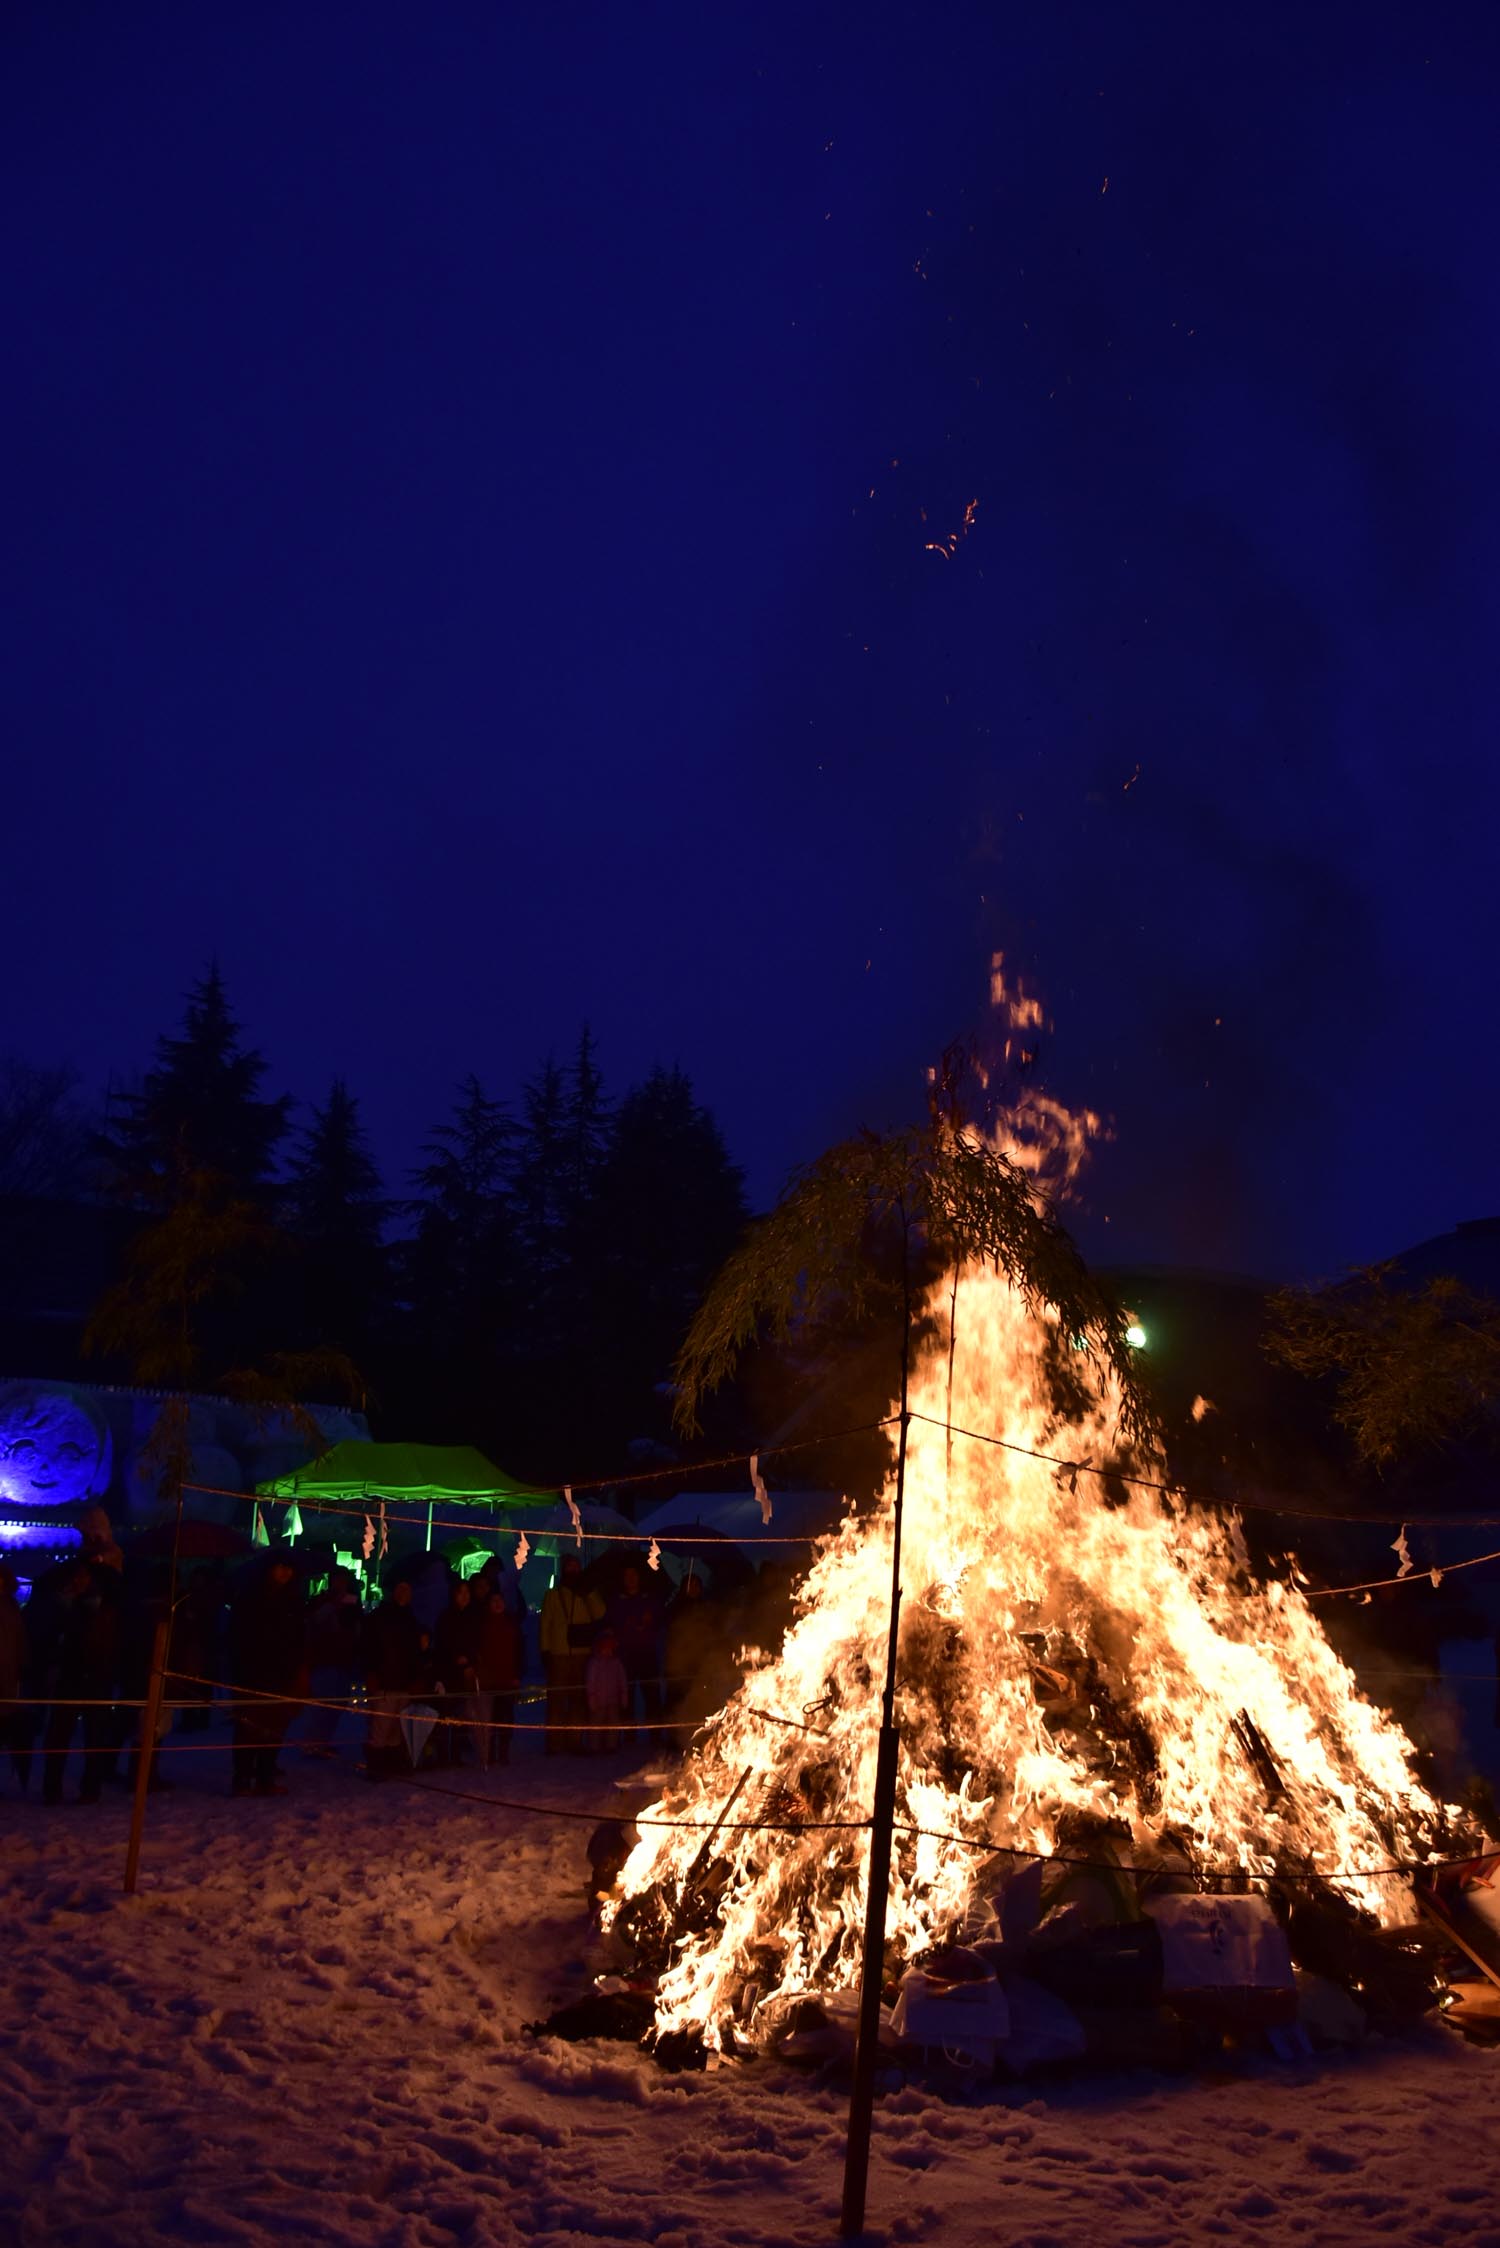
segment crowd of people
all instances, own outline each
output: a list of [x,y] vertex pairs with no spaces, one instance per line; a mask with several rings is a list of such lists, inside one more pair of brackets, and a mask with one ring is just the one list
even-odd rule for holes
[[161,1742],[203,1731],[220,1695],[232,1711],[232,1784],[235,1795],[274,1796],[287,1790],[280,1760],[288,1744],[310,1760],[332,1758],[341,1716],[361,1712],[365,1776],[385,1780],[423,1763],[489,1766],[509,1761],[514,1740],[541,1735],[547,1755],[592,1755],[635,1740],[654,1750],[685,1741],[733,1688],[738,1644],[779,1633],[787,1601],[782,1571],[770,1569],[734,1604],[712,1593],[695,1565],[676,1584],[632,1555],[584,1569],[578,1554],[565,1554],[536,1618],[544,1700],[528,1683],[528,1614],[515,1573],[491,1556],[465,1579],[440,1554],[426,1553],[392,1574],[379,1603],[366,1608],[356,1574],[335,1564],[310,1577],[288,1548],[257,1556],[231,1577],[222,1563],[184,1571],[173,1602],[165,1569],[131,1567],[105,1526],[87,1535],[82,1550],[40,1573],[24,1606],[15,1567],[0,1560],[0,1742],[23,1794],[39,1761],[43,1802],[60,1803],[71,1755],[81,1755],[77,1801],[95,1803],[108,1783],[135,1783],[141,1723],[158,1624],[168,1620],[164,1716],[147,1777],[153,1788],[171,1785]]

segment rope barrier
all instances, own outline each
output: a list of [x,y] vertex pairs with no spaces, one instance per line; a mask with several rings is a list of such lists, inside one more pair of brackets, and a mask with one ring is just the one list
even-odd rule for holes
[[[479,1524],[435,1517],[430,1528],[464,1533],[470,1536],[525,1538],[533,1546],[539,1538],[573,1545],[613,1543],[644,1549],[654,1540],[659,1545],[699,1544],[710,1525],[690,1525],[674,1530],[654,1530],[648,1526],[629,1532],[594,1530],[585,1525],[580,1533],[569,1524],[545,1526],[489,1522]],[[369,1501],[325,1502],[303,1497],[282,1500],[260,1497],[255,1494],[199,1484],[184,1484],[183,1488],[200,1494],[231,1498],[261,1506],[296,1505],[301,1513],[312,1513],[354,1523],[380,1503],[378,1496]],[[821,1543],[825,1533],[753,1537],[755,1545],[815,1546]],[[424,1511],[409,1518],[411,1525],[427,1528]],[[725,1545],[733,1546],[741,1541],[716,1533]]]
[[609,1822],[655,1829],[680,1829],[696,1832],[754,1832],[791,1833],[860,1832],[869,1830],[871,1819],[820,1821],[737,1821],[673,1819],[623,1816],[619,1807],[603,1810],[577,1810],[452,1789],[424,1781],[416,1774],[395,1774],[397,1779],[428,1792],[444,1795],[494,1808],[502,1808],[570,1821],[596,1824]]
[[[1266,1885],[1357,1881],[1422,1873],[1432,1874],[1473,1861],[1469,1859],[1400,1860],[1369,1867],[1286,1869],[1264,1872],[1242,1867],[1137,1867],[1056,1851],[1041,1851],[1014,1843],[964,1836],[896,1821],[893,1832],[917,1839],[929,1839],[997,1857],[1019,1857],[1034,1862],[1126,1875],[1184,1874],[1203,1882],[1257,1882]],[[721,1833],[816,1833],[869,1831],[871,1820],[698,1820],[622,1814],[622,1807],[580,1809],[455,1788],[424,1779],[417,1773],[394,1773],[390,1777],[422,1791],[496,1810],[511,1811],[570,1823],[635,1825],[639,1829]],[[185,1743],[164,1739],[156,1744],[154,1755],[193,1753],[226,1754],[224,1743]],[[118,1750],[26,1749],[25,1755],[119,1754]]]
[[995,1856],[1019,1856],[1032,1861],[1116,1873],[1153,1875],[1160,1872],[1189,1874],[1198,1879],[1218,1881],[1258,1881],[1266,1883],[1364,1880],[1413,1873],[1434,1873],[1473,1862],[1472,1858],[1398,1861],[1370,1867],[1261,1872],[1246,1868],[1218,1869],[1190,1865],[1135,1868],[1115,1860],[1094,1860],[1063,1853],[1032,1850],[1020,1845],[968,1837],[896,1822],[893,1832],[942,1841]]
[[[1245,1868],[1169,1867],[1132,1867],[1115,1860],[1097,1860],[1064,1852],[1035,1850],[1022,1845],[953,1834],[896,1821],[894,1833],[946,1842],[993,1856],[1021,1857],[1030,1861],[1119,1874],[1183,1873],[1196,1879],[1219,1882],[1253,1881],[1267,1884],[1356,1881],[1418,1873],[1433,1874],[1472,1862],[1471,1858],[1393,1861],[1372,1867],[1259,1871]],[[712,1832],[868,1832],[871,1819],[843,1821],[699,1821],[638,1816],[621,1818],[619,1810],[575,1810],[454,1789],[424,1781],[414,1773],[395,1776],[426,1791],[495,1808],[505,1808],[544,1817],[587,1823],[613,1821],[643,1829],[681,1829]]]
[[1431,1584],[1450,1574],[1500,1559],[1500,1548],[1493,1552],[1427,1568],[1415,1567],[1395,1576],[1363,1583],[1329,1587],[1307,1588],[1307,1598],[1314,1599],[1373,1590],[1393,1585],[1426,1581]]
[[[423,1502],[374,1488],[341,1503],[307,1497],[296,1491],[268,1493],[248,1492],[184,1481],[182,1490],[258,1504],[297,1505],[299,1509],[347,1520],[367,1511],[371,1504],[409,1505],[417,1510],[410,1519],[426,1524]],[[745,1449],[715,1458],[635,1473],[568,1482],[570,1491],[615,1490],[707,1473],[718,1468],[741,1465],[751,1454]],[[755,1449],[760,1459],[782,1456],[848,1440],[899,1424],[899,1413],[851,1428]],[[654,1536],[658,1544],[693,1544],[701,1535],[702,1527],[626,1533],[591,1530],[585,1526],[581,1533],[583,1542],[645,1544]],[[538,1528],[535,1524],[484,1523],[483,1535],[576,1540],[581,1534],[571,1525]],[[756,1545],[817,1545],[822,1537],[806,1535],[756,1538]],[[434,1517],[430,1527],[477,1535],[481,1529],[474,1522]]]
[[[446,1715],[434,1709],[431,1721],[434,1725],[463,1730],[500,1732],[663,1733],[679,1735],[699,1729],[713,1719],[687,1716],[656,1721],[637,1721],[631,1716],[614,1721],[596,1719],[575,1724],[542,1720],[521,1722]],[[246,1697],[244,1707],[272,1704],[329,1710],[342,1714],[401,1716],[404,1712],[382,1712],[370,1702],[341,1701],[239,1686],[227,1689],[228,1695]],[[747,1708],[744,1713],[784,1727],[814,1732],[819,1730],[798,1720],[755,1708]],[[420,1689],[407,1695],[406,1708],[430,1708],[431,1704]],[[234,1701],[227,1699],[210,1704],[192,1703],[169,1705],[173,1707],[219,1709],[236,1706]],[[227,1682],[196,1678],[191,1674],[173,1673],[185,1682],[222,1686]],[[544,1688],[517,1697],[533,1702],[541,1698]],[[482,1693],[510,1692],[514,1689],[478,1689]],[[139,1703],[96,1706],[145,1706]]]
[[[576,1823],[616,1821],[642,1829],[781,1834],[869,1831],[871,1818],[843,1820],[699,1820],[641,1815],[621,1819],[621,1807],[579,1809],[456,1788],[424,1780],[417,1773],[395,1773],[390,1776],[427,1792],[496,1809]],[[1187,1866],[1180,1870],[1200,1881],[1274,1884],[1335,1883],[1439,1872],[1470,1859],[1406,1859],[1371,1866],[1272,1870]],[[1169,1872],[1172,1868],[1133,1868],[1114,1859],[1103,1860],[923,1827],[897,1820],[893,1832],[996,1856],[1022,1857],[1030,1861],[1119,1874]],[[601,1725],[519,1726],[437,1717],[432,1722],[472,1729],[519,1731],[603,1732],[610,1729]],[[293,1703],[300,1707],[332,1709],[344,1714],[361,1714],[360,1705],[237,1689],[257,1702]],[[155,1743],[153,1754],[226,1754],[224,1742],[187,1743],[166,1737]],[[25,1756],[118,1755],[123,1749],[70,1744],[61,1748],[23,1746],[18,1752]],[[804,1730],[816,1730],[767,1711],[749,1709],[744,1714]],[[626,1723],[617,1728],[622,1734],[649,1730],[681,1732],[682,1725],[636,1726]],[[95,1703],[59,1706],[139,1708],[142,1702]],[[165,1705],[174,1708],[203,1708],[203,1703]],[[10,1707],[47,1707],[36,1703],[12,1703]]]
[[[1218,1500],[1167,1482],[1039,1451],[1008,1440],[915,1412],[910,1417],[948,1434],[961,1436],[1048,1464],[1072,1474],[1082,1473],[1201,1505],[1298,1519],[1349,1522],[1376,1528],[1399,1522],[1402,1527],[1481,1526],[1498,1518],[1474,1517],[1425,1517],[1415,1522],[1410,1515],[1384,1517],[1283,1508],[1252,1502]],[[1500,1559],[1500,1550],[1429,1568],[1413,1567],[1396,1576],[1349,1585],[1303,1588],[1309,1599],[1331,1597],[1425,1580],[1435,1587],[1446,1574]]]
[[1087,1474],[1100,1480],[1109,1480],[1209,1507],[1302,1520],[1341,1522],[1377,1528],[1393,1524],[1420,1527],[1480,1527],[1500,1525],[1500,1516],[1392,1514],[1388,1516],[1346,1510],[1295,1508],[1195,1491],[1175,1483],[1042,1451],[993,1434],[977,1431],[913,1410],[908,1417],[947,1434],[956,1435],[1074,1473]]
[[[913,1410],[908,1419],[944,1433],[993,1447],[1071,1475],[1083,1474],[1209,1508],[1298,1520],[1348,1523],[1373,1528],[1413,1522],[1410,1514],[1383,1516],[1345,1510],[1297,1508],[1202,1493],[1169,1481],[1058,1454]],[[626,1532],[555,1527],[540,1532],[523,1525],[486,1523],[482,1534],[640,1547],[654,1538],[658,1546],[697,1545],[704,1525],[654,1531],[647,1527]],[[362,1513],[382,1494],[338,1504],[297,1496],[260,1500],[256,1494],[199,1484],[184,1484],[183,1489],[252,1503],[297,1504],[300,1509],[347,1521]],[[710,1461],[569,1485],[574,1491],[623,1487],[738,1465],[750,1455],[739,1451]],[[758,1449],[760,1459],[812,1448],[899,1425],[900,1413],[846,1430]],[[1333,1597],[1431,1578],[1431,1570],[1411,1570],[1401,1575],[1354,1584],[1306,1589],[1308,1598]],[[1416,1527],[1480,1527],[1500,1520],[1491,1516],[1423,1516]],[[825,1534],[754,1536],[755,1546],[819,1547]],[[434,1518],[429,1528],[477,1535],[481,1533],[473,1522]],[[1500,1550],[1441,1566],[1438,1575],[1500,1559]]]

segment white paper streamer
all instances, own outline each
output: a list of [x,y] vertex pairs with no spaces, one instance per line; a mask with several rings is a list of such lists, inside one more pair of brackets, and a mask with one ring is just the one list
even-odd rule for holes
[[759,1505],[763,1526],[772,1520],[772,1502],[759,1469],[758,1452],[750,1454],[749,1465],[750,1476]]
[[653,1537],[647,1556],[647,1563],[649,1570],[658,1571],[660,1567],[661,1557],[658,1541]]
[[364,1517],[364,1526],[362,1544],[362,1557],[367,1563],[373,1554],[375,1543],[375,1529],[371,1519],[367,1513]]
[[514,1566],[518,1574],[525,1566],[530,1554],[529,1538],[523,1529],[519,1535],[514,1557]]
[[1401,1565],[1397,1577],[1404,1578],[1413,1571],[1414,1563],[1408,1546],[1406,1525],[1402,1524],[1397,1540],[1393,1542],[1391,1549],[1399,1558]]
[[382,1561],[388,1556],[388,1529],[386,1504],[382,1500],[379,1512],[379,1554]]
[[576,1536],[576,1541],[580,1549],[583,1541],[583,1525],[580,1511],[573,1497],[571,1486],[565,1486],[563,1494]]
[[1431,1583],[1434,1589],[1438,1588],[1443,1580],[1444,1572],[1440,1567],[1434,1566],[1429,1573]]

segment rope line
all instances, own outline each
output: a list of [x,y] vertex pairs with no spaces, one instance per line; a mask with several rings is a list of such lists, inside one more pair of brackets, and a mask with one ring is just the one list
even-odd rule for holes
[[733,1821],[673,1819],[623,1815],[620,1807],[604,1810],[575,1810],[443,1787],[426,1781],[414,1774],[395,1774],[398,1779],[424,1790],[495,1808],[501,1808],[577,1822],[633,1824],[639,1827],[713,1833],[734,1832],[811,1833],[868,1831],[871,1819],[820,1821]]
[[[410,1773],[396,1776],[424,1790],[487,1806],[578,1822],[634,1824],[638,1828],[662,1828],[714,1832],[868,1832],[872,1819],[845,1821],[701,1821],[621,1816],[620,1810],[574,1810],[452,1789],[429,1783]],[[1262,1873],[1241,1867],[1227,1868],[1185,1867],[1180,1870],[1196,1879],[1214,1881],[1258,1881],[1266,1884],[1353,1881],[1417,1873],[1432,1874],[1474,1862],[1469,1858],[1394,1861],[1373,1867],[1291,1870]],[[896,1821],[893,1832],[945,1842],[994,1856],[1022,1857],[1031,1861],[1120,1874],[1175,1873],[1176,1868],[1133,1868],[1112,1860],[1096,1860],[1063,1852],[1040,1851],[991,1839],[967,1837]]]
[[[636,1722],[632,1717],[576,1723],[553,1722],[546,1719],[521,1722],[446,1715],[434,1709],[431,1721],[434,1725],[472,1731],[598,1733],[602,1732],[683,1734],[698,1731],[718,1717],[700,1718],[684,1714],[674,1719]],[[370,1701],[360,1702],[332,1700],[245,1686],[229,1687],[226,1699],[207,1705],[193,1702],[163,1706],[194,1708],[209,1706],[217,1709],[238,1706],[234,1697],[245,1697],[244,1707],[267,1703],[330,1710],[343,1714],[402,1718],[406,1711],[378,1711]],[[758,1708],[746,1707],[743,1713],[772,1724],[813,1732],[819,1731],[801,1721]],[[419,1690],[409,1695],[407,1709],[432,1707]],[[227,1682],[196,1678],[193,1674],[173,1673],[187,1682],[220,1687]],[[517,1698],[533,1702],[542,1697],[535,1691]],[[91,1705],[95,1706],[144,1707],[142,1703]],[[498,1694],[513,1689],[479,1689]]]
[[[184,1481],[182,1490],[267,1505],[290,1506],[347,1519],[381,1503],[408,1506],[416,1510],[411,1519],[420,1522],[426,1518],[422,1501],[374,1489],[341,1503],[305,1497],[299,1492],[261,1494]],[[743,1449],[704,1461],[676,1464],[656,1470],[569,1482],[565,1487],[574,1492],[620,1489],[702,1474],[718,1468],[743,1465],[750,1451]],[[754,1448],[758,1459],[778,1457],[852,1439],[896,1425],[901,1417],[894,1413],[872,1422],[818,1436]],[[583,1529],[585,1541],[641,1544],[654,1536],[659,1544],[694,1542],[703,1526],[629,1534]],[[485,1534],[572,1539],[579,1535],[571,1525],[539,1527],[532,1524],[484,1523]],[[756,1538],[756,1544],[814,1545],[821,1538],[805,1535]],[[479,1534],[475,1522],[434,1518],[431,1527]]]
[[1500,1525],[1500,1516],[1392,1514],[1388,1516],[1344,1510],[1295,1508],[1195,1491],[1178,1484],[1042,1451],[990,1433],[977,1431],[912,1410],[909,1417],[948,1434],[956,1435],[1075,1473],[1081,1473],[1222,1510],[1228,1508],[1243,1513],[1260,1513],[1292,1519],[1352,1523],[1377,1528],[1391,1524],[1418,1527],[1479,1527]]
[[[654,1540],[660,1545],[698,1544],[710,1526],[701,1524],[670,1530],[654,1530],[647,1526],[627,1533],[592,1529],[585,1525],[580,1535],[570,1524],[548,1525],[463,1521],[435,1517],[430,1528],[466,1533],[471,1536],[525,1538],[534,1547],[539,1540],[592,1544],[617,1543],[644,1549]],[[182,1489],[204,1495],[225,1497],[260,1506],[297,1506],[302,1513],[310,1512],[354,1523],[382,1504],[377,1494],[369,1500],[321,1501],[305,1497],[277,1499],[215,1486],[185,1483]],[[825,1533],[754,1537],[755,1545],[816,1546]],[[399,1517],[397,1522],[426,1527],[425,1509],[409,1517]],[[734,1547],[739,1541],[718,1532],[715,1541]]]
[[[1352,1881],[1421,1873],[1433,1874],[1474,1862],[1470,1859],[1402,1860],[1374,1866],[1262,1872],[1246,1868],[1174,1867],[1132,1867],[1115,1860],[1098,1860],[1065,1852],[1035,1850],[1019,1844],[965,1836],[897,1821],[892,1829],[896,1834],[941,1842],[998,1857],[1019,1857],[1035,1862],[1127,1875],[1183,1874],[1202,1881],[1241,1881],[1267,1884]],[[487,1807],[573,1823],[635,1825],[638,1829],[781,1834],[869,1831],[871,1818],[845,1820],[690,1820],[625,1814],[622,1807],[579,1809],[460,1789],[429,1781],[414,1773],[395,1773],[391,1777],[426,1792]],[[168,1738],[157,1743],[153,1754],[226,1753],[224,1743],[176,1743]],[[69,1748],[24,1750],[30,1755],[116,1754],[120,1751]]]
[[[842,1820],[707,1820],[621,1815],[622,1807],[584,1810],[450,1787],[424,1780],[416,1772],[390,1775],[425,1791],[488,1807],[577,1823],[616,1821],[642,1828],[683,1831],[790,1834],[869,1831],[871,1817]],[[1373,1866],[1273,1870],[1189,1866],[1181,1869],[1197,1880],[1219,1882],[1290,1883],[1356,1881],[1415,1874],[1434,1874],[1472,1859],[1398,1859]],[[1176,1869],[1123,1867],[1118,1860],[1098,1860],[1066,1852],[1037,1850],[1020,1844],[926,1828],[898,1819],[892,1832],[997,1856],[1021,1857],[1030,1861],[1112,1873],[1147,1874]],[[165,1736],[154,1744],[153,1754],[226,1754],[224,1742],[187,1743]],[[118,1755],[124,1749],[71,1744],[59,1749],[24,1747],[19,1753],[37,1756]],[[302,1697],[267,1694],[254,1696],[259,1701],[296,1702],[299,1707],[331,1708],[346,1714],[358,1712],[360,1705],[312,1701]],[[808,1731],[796,1721],[753,1708],[745,1713]],[[479,1721],[436,1718],[433,1722],[480,1729]],[[143,1707],[140,1703],[100,1704],[63,1704],[67,1707]],[[557,1731],[605,1731],[606,1726],[558,1726]],[[525,1728],[495,1725],[485,1730],[547,1730],[545,1726]],[[683,1730],[676,1726],[633,1729]],[[203,1704],[163,1705],[194,1708]]]
[[[1224,1512],[1228,1510],[1296,1520],[1349,1523],[1373,1528],[1414,1523],[1411,1514],[1385,1516],[1344,1510],[1296,1508],[1205,1493],[1165,1480],[1054,1453],[913,1410],[909,1420],[1076,1475],[1083,1474]],[[658,1545],[696,1545],[705,1526],[653,1531],[647,1526],[625,1533],[558,1526],[534,1532],[525,1525],[486,1523],[482,1534],[641,1547],[654,1537]],[[741,1451],[701,1463],[570,1485],[574,1491],[623,1487],[740,1464],[748,1455]],[[764,1458],[845,1440],[899,1425],[899,1413],[857,1427],[783,1445],[762,1447],[757,1456]],[[1331,1597],[1417,1581],[1431,1572],[1415,1569],[1403,1575],[1341,1586],[1305,1588],[1309,1598]],[[295,1497],[300,1508],[347,1521],[368,1510],[369,1501],[328,1502]],[[1423,1516],[1413,1526],[1426,1528],[1489,1526],[1500,1516]],[[291,1505],[293,1498],[259,1499],[257,1494],[198,1484],[183,1484],[185,1490],[262,1504]],[[818,1547],[828,1534],[753,1536],[755,1546]],[[481,1535],[475,1523],[435,1517],[431,1528]],[[1500,1559],[1500,1550],[1440,1566],[1440,1574]]]
[[[1375,1528],[1399,1522],[1402,1527],[1481,1526],[1495,1517],[1414,1518],[1410,1515],[1384,1517],[1283,1508],[1244,1501],[1213,1498],[1163,1481],[1039,1451],[1007,1440],[913,1411],[910,1417],[946,1433],[965,1437],[1074,1473],[1086,1473],[1100,1480],[1111,1480],[1204,1506],[1312,1520],[1352,1522]],[[1325,1587],[1303,1587],[1308,1598],[1324,1598],[1424,1580],[1432,1584],[1432,1568],[1413,1567],[1401,1574],[1355,1584]],[[1500,1550],[1435,1566],[1439,1580],[1449,1573],[1500,1559]]]
[[1013,1844],[963,1836],[896,1822],[893,1831],[945,1842],[997,1856],[1020,1856],[1030,1860],[1121,1874],[1181,1873],[1211,1881],[1242,1880],[1268,1883],[1361,1880],[1412,1873],[1433,1873],[1474,1862],[1472,1858],[1396,1861],[1372,1867],[1321,1869],[1313,1867],[1301,1872],[1279,1871],[1264,1873],[1241,1867],[1226,1869],[1193,1866],[1136,1868],[1111,1860],[1094,1860],[1062,1853],[1037,1851]]
[[1402,1574],[1378,1580],[1370,1580],[1364,1583],[1329,1587],[1306,1588],[1308,1599],[1321,1598],[1382,1588],[1386,1586],[1426,1581],[1431,1584],[1435,1573],[1438,1579],[1459,1571],[1500,1559],[1500,1549],[1489,1553],[1425,1568],[1414,1566]]

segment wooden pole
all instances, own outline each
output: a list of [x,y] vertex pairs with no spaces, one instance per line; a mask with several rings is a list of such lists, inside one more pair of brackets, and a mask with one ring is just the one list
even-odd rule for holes
[[123,1888],[125,1895],[135,1894],[143,1831],[146,1800],[156,1753],[156,1738],[163,1699],[170,1621],[164,1617],[156,1626],[153,1643],[148,1691],[142,1715],[139,1751]]
[[872,1818],[866,1919],[863,1944],[857,2038],[848,2127],[840,2225],[841,2236],[848,2240],[863,2232],[871,2139],[895,1806],[899,1740],[894,1707],[901,1596],[901,1546],[909,1415],[908,1403],[911,1324],[909,1226],[903,1206],[903,1325],[898,1453],[893,1519],[892,1594]]

